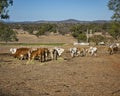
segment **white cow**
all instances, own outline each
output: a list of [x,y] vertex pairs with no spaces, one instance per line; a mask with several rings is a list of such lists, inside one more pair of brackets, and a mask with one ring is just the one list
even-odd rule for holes
[[87,53],[92,56],[95,55],[93,56],[97,56],[97,47],[94,47],[92,46],[86,50]]
[[73,57],[77,56],[77,48],[75,46],[74,48],[70,48],[70,52],[72,58]]
[[70,51],[71,57],[80,56],[85,56],[85,49],[84,48],[80,48],[72,47],[74,48],[70,48]]
[[56,47],[53,49],[56,49],[58,53],[59,56],[61,56],[61,54],[65,51],[63,50],[65,49]]
[[56,48],[52,48],[48,51],[50,51],[51,58],[54,60],[57,60],[58,57],[61,56],[64,51],[64,49],[62,48],[54,47]]

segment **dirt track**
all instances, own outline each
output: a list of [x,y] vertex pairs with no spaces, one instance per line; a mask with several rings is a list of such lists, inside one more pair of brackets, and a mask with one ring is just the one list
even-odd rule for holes
[[11,56],[8,54],[1,53],[0,56],[0,96],[120,96],[120,54],[109,55],[107,54],[99,53],[97,57],[84,57],[68,58],[65,60],[62,58],[60,58],[56,61],[50,61],[42,63],[38,62],[39,61],[34,61],[34,64],[26,64],[27,60],[22,60],[22,61],[15,59]]

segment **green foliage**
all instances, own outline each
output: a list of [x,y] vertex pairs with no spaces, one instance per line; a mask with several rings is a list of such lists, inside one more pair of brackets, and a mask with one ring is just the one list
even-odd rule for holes
[[72,26],[70,30],[71,30],[71,32],[79,33],[79,34],[83,32],[84,30],[85,29],[81,27],[83,27],[83,25],[78,24],[73,26]]
[[87,28],[86,27],[86,26],[79,24],[72,26],[70,30],[72,31],[72,36],[76,38],[78,41],[78,42],[82,41],[86,41],[86,37],[87,38],[85,33]]
[[0,26],[0,41],[5,41],[7,43],[9,41],[18,41],[17,37],[16,36],[16,32],[15,32],[9,28],[9,27],[4,24],[0,24],[3,26]]
[[73,32],[72,35],[74,38],[77,38],[79,34],[77,32]]
[[86,35],[87,34],[82,34],[84,33],[80,34],[79,34],[77,38],[78,42],[85,42],[87,38]]
[[114,13],[112,17],[112,19],[116,22],[112,22],[110,25],[109,33],[114,39],[118,40],[120,37],[120,0],[109,0],[108,5],[110,11],[111,9]]
[[[87,38],[85,34],[88,32],[88,34],[90,34],[90,30],[92,30],[92,33],[98,32],[102,32],[104,35],[107,31],[108,32],[110,26],[109,25],[111,24],[107,23],[90,23],[86,24],[78,24],[71,26],[70,32],[71,31],[72,32],[72,36],[76,38],[79,42],[82,41],[86,41],[88,40],[84,40]],[[95,38],[91,39],[91,41],[95,41],[95,42],[98,40],[92,40]],[[98,38],[100,37],[99,35]],[[95,39],[97,39],[96,37]],[[99,39],[98,41],[100,41]]]
[[111,9],[114,13],[112,17],[112,19],[116,21],[120,21],[120,0],[109,0],[108,5],[110,11]]
[[96,44],[96,45],[100,42],[105,41],[105,37],[104,37],[100,35],[96,35],[94,36],[89,38],[89,41],[97,43]]
[[70,28],[71,24],[64,23],[61,23],[57,24],[57,25],[56,29],[57,27],[56,31],[63,35],[68,34],[70,32]]
[[115,39],[118,40],[120,39],[120,23],[118,22],[112,22],[110,26],[109,34]]
[[29,29],[28,33],[29,31],[29,34],[33,34],[33,29]]
[[53,24],[44,24],[40,26],[39,27],[38,32],[36,34],[37,38],[38,37],[45,34],[46,32],[46,34],[50,32],[56,32],[56,26]]
[[10,11],[8,10],[7,10],[10,5],[13,5],[13,0],[0,0],[0,15],[1,19],[8,19],[9,17],[8,12]]

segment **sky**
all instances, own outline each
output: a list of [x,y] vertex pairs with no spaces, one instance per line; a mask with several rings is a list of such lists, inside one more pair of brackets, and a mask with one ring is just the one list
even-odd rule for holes
[[104,20],[111,20],[111,17],[113,13],[109,10],[107,6],[108,2],[108,0],[13,0],[13,6],[11,6],[9,7],[9,11],[10,19],[6,20],[9,21],[37,21],[42,20],[57,21],[69,19],[74,19],[84,21]]

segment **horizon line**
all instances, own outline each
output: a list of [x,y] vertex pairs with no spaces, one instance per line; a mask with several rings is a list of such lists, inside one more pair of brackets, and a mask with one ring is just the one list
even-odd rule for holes
[[36,22],[40,21],[47,22],[57,22],[70,20],[77,21],[84,21],[88,22],[99,21],[112,21],[112,19],[107,20],[103,19],[89,20],[85,20],[73,19],[69,19],[55,20],[49,20],[45,19],[37,20],[23,20],[25,21],[21,20],[22,21],[16,20],[11,20],[7,19],[5,20],[0,20],[0,21],[7,22]]

